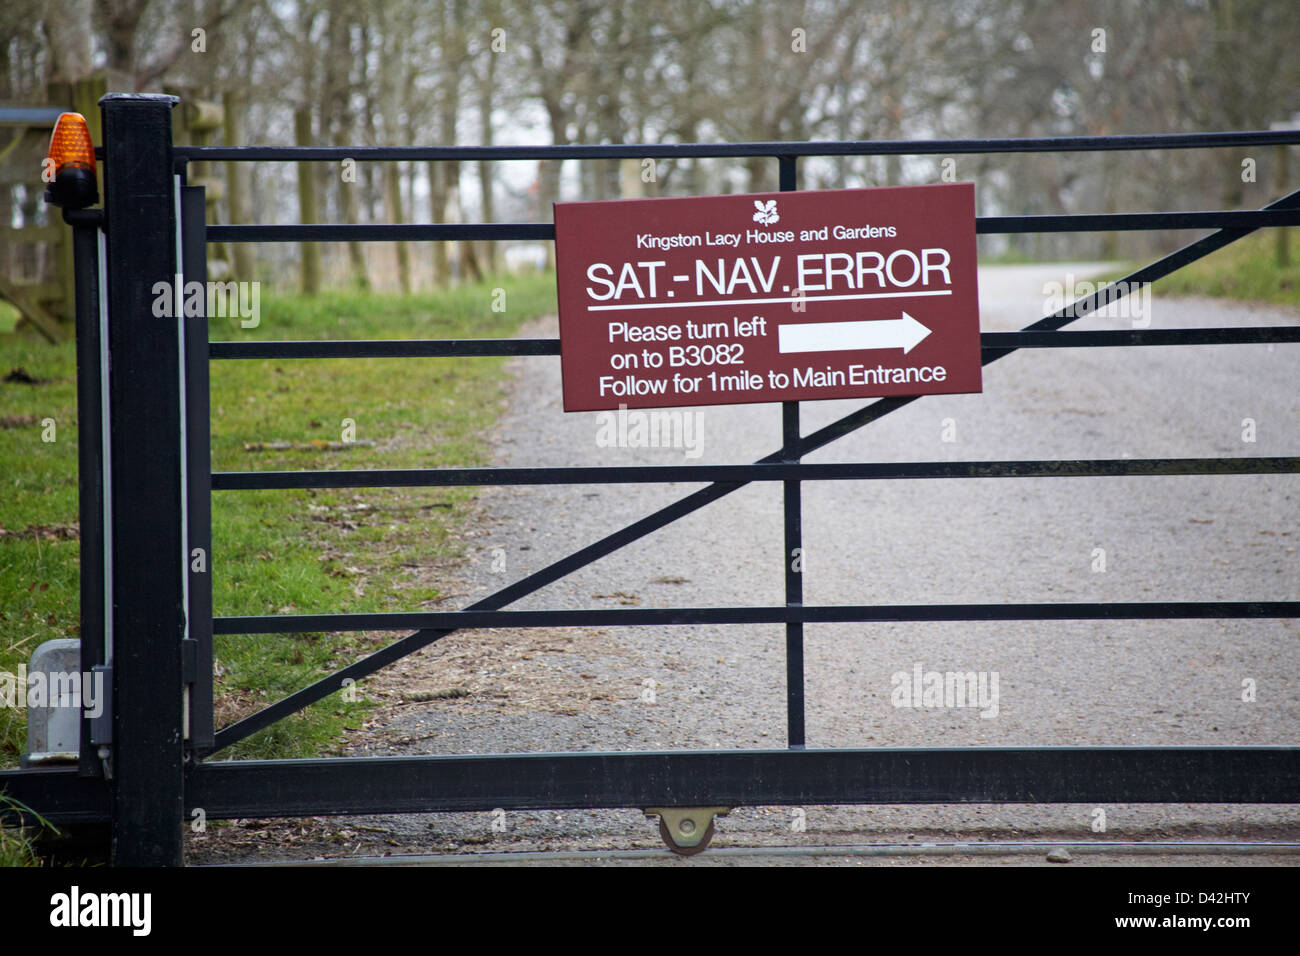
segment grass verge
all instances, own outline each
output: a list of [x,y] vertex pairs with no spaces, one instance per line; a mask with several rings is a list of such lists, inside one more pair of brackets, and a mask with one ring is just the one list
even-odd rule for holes
[[[485,431],[495,420],[504,396],[501,358],[439,359],[221,360],[211,362],[212,462],[215,471],[342,469],[466,466],[487,463]],[[215,614],[220,616],[413,610],[438,606],[440,570],[464,555],[457,528],[474,489],[353,489],[274,492],[214,492],[212,561]],[[74,350],[11,334],[0,338],[0,615],[0,670],[12,674],[37,645],[55,637],[78,636],[77,432]],[[554,310],[554,276],[542,274],[506,277],[444,291],[404,296],[332,291],[310,299],[262,292],[260,326],[243,330],[236,319],[213,319],[213,340],[509,337],[522,322]],[[215,644],[218,727],[239,718],[390,640],[391,634],[218,636]],[[221,753],[221,757],[294,757],[327,753],[344,728],[358,726],[366,706],[335,695]],[[26,721],[22,710],[0,707],[0,766],[13,766],[25,745]]]
[[[1153,287],[1155,292],[1171,296],[1202,296],[1294,306],[1300,306],[1300,236],[1293,237],[1289,266],[1279,266],[1276,254],[1276,230],[1263,230],[1238,240],[1156,282]],[[1122,278],[1140,264],[1136,263],[1130,268],[1102,277],[1102,281],[1114,281]]]
[[45,829],[58,832],[51,824],[24,804],[0,792],[0,814],[11,815],[19,820],[21,825],[8,827],[0,825],[0,867],[41,866],[41,861],[35,850],[33,837],[36,832]]

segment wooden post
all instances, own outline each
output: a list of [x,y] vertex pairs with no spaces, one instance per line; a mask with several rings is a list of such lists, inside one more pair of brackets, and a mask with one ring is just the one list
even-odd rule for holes
[[[224,126],[224,108],[222,104],[192,95],[182,100],[180,115],[189,145],[208,146],[215,132]],[[220,222],[219,204],[224,198],[225,181],[214,176],[215,171],[210,163],[194,161],[190,165],[187,178],[188,185],[204,186],[207,207],[206,220],[211,223]],[[220,280],[230,277],[229,254],[225,244],[211,242],[207,247],[207,258],[211,269]]]
[[[245,224],[249,222],[247,179],[247,164],[235,162],[226,163],[226,183],[229,221],[233,224]],[[241,96],[228,90],[223,95],[224,125],[224,137],[227,145],[236,146],[243,144],[243,114],[244,104]],[[253,248],[249,243],[231,243],[235,278],[244,281],[256,280]]]
[[[300,162],[297,166],[297,185],[299,205],[299,218],[301,223],[315,223],[318,219],[317,206],[311,164]],[[301,287],[304,294],[313,296],[321,290],[321,257],[319,244],[308,242],[301,244]],[[295,145],[300,146],[313,146],[311,113],[309,109],[297,109],[294,114]]]
[[641,177],[641,161],[634,158],[626,158],[619,161],[620,187],[621,198],[629,199],[645,197],[644,183]]

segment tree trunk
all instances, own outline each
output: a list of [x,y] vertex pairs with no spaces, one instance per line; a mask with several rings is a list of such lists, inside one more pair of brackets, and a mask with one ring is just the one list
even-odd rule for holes
[[[385,167],[386,185],[386,214],[388,222],[397,225],[403,224],[404,220],[402,204],[401,185],[401,168],[399,163],[387,163]],[[403,295],[409,295],[411,291],[410,261],[408,243],[399,241],[394,243],[399,286]]]
[[[492,113],[495,84],[496,53],[489,53],[484,69],[485,73],[479,93],[480,135],[483,146],[491,146],[494,142],[494,132],[492,122]],[[495,221],[493,180],[494,164],[489,161],[480,161],[478,170],[480,185],[480,200],[481,210],[480,221],[487,223]],[[483,268],[491,274],[497,271],[497,256],[496,243],[490,239],[479,243],[478,253]]]
[[108,2],[104,0],[97,0],[96,6],[99,11],[104,31],[107,49],[107,69],[129,82],[131,92],[137,89],[138,34],[140,22],[151,0],[125,0],[121,2]]
[[[431,221],[435,223],[445,222],[447,201],[447,193],[442,162],[432,161],[427,164],[431,210],[430,215]],[[437,241],[432,244],[433,283],[437,286],[445,286],[450,284],[451,277],[447,241]]]
[[48,44],[50,60],[49,82],[64,82],[71,84],[88,77],[92,71],[92,4],[87,0],[47,0],[44,13],[44,31]]
[[[359,289],[368,290],[370,286],[365,255],[362,243],[355,241],[348,241],[347,246],[352,284]],[[358,182],[340,183],[341,194],[340,199],[345,222],[349,224],[356,224],[358,220],[358,211],[357,190],[361,187]]]
[[[355,14],[351,4],[345,0],[330,0],[327,10],[328,18],[324,64],[324,87],[320,100],[322,107],[321,132],[336,146],[348,146],[355,130],[355,114],[351,100],[353,89],[350,79],[353,66],[359,62],[364,71],[365,48],[355,54],[351,48],[351,32]],[[355,225],[358,221],[358,192],[362,187],[358,180],[356,167],[350,167],[345,180],[342,166],[336,168],[332,181],[337,192],[338,213],[346,224]],[[369,289],[369,284],[365,255],[361,243],[351,240],[345,243],[351,283],[356,289]]]

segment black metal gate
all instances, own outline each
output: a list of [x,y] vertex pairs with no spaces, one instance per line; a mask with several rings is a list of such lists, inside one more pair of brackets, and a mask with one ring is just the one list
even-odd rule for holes
[[[67,212],[77,250],[83,670],[106,669],[112,705],[100,721],[84,720],[78,768],[0,772],[0,787],[57,823],[111,822],[114,863],[179,865],[183,822],[194,807],[213,818],[494,809],[902,803],[1190,802],[1300,803],[1300,746],[805,749],[802,633],[805,623],[848,622],[1241,618],[1296,618],[1296,601],[809,606],[803,603],[802,575],[785,559],[785,604],[759,607],[510,611],[510,603],[754,481],[778,481],[784,488],[784,552],[802,547],[800,482],[834,480],[1279,474],[1300,472],[1300,457],[805,464],[801,457],[917,399],[881,398],[808,435],[801,432],[798,402],[786,402],[777,450],[754,463],[723,465],[211,473],[209,457],[208,371],[210,360],[559,354],[558,339],[209,343],[207,317],[156,320],[149,309],[158,280],[206,280],[206,242],[553,239],[552,224],[206,226],[202,189],[183,184],[189,161],[442,161],[765,156],[779,164],[781,190],[797,189],[797,161],[805,156],[1175,149],[1300,144],[1298,131],[991,140],[630,146],[335,148],[175,147],[171,135],[172,97],[114,94],[103,99],[105,210]],[[216,761],[208,758],[241,739],[460,628],[783,623],[786,625],[787,749]],[[210,495],[230,489],[666,482],[707,482],[706,486],[457,612],[213,617],[210,572],[190,563],[195,548],[211,554]],[[984,217],[976,226],[982,234],[1208,228],[1216,231],[1018,332],[981,334],[984,365],[1020,349],[1300,342],[1300,327],[1062,332],[1063,326],[1262,227],[1300,225],[1300,191],[1255,211]],[[213,726],[212,635],[353,630],[408,632],[388,646],[226,728]]]

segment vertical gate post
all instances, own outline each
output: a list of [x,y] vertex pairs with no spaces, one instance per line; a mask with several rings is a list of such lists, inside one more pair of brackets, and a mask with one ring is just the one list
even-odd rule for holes
[[[802,542],[801,482],[797,480],[783,481],[783,496],[786,608],[801,607],[803,603],[803,569],[806,565]],[[789,749],[803,749],[806,744],[805,711],[804,636],[802,622],[786,621],[787,712],[787,743]],[[793,463],[801,461],[797,448],[800,438],[800,406],[798,401],[782,402],[783,450],[782,461]],[[779,156],[779,187],[781,191],[797,191],[797,160],[795,156]]]
[[[188,689],[189,751],[196,758],[212,751],[214,744],[213,701],[213,659],[211,501],[209,348],[208,311],[184,317],[184,346],[185,440],[187,525],[185,531],[188,618],[186,635],[192,654],[184,654]],[[204,187],[181,185],[181,271],[187,281],[207,282],[206,193]],[[203,550],[202,564],[196,569],[194,561],[195,548]]]
[[[184,553],[179,320],[174,313],[182,291],[173,287],[179,273],[171,113],[178,99],[161,95],[110,94],[101,99],[105,152],[105,211],[107,242],[111,505],[113,732],[111,762],[112,864],[130,866],[181,865],[182,856],[183,785],[182,640],[184,632]],[[156,284],[164,281],[171,298],[168,318],[155,317]]]
[[[105,663],[104,471],[103,396],[99,263],[100,217],[99,210],[64,210],[64,219],[72,226],[74,306],[77,379],[78,491],[80,541],[79,564],[80,665],[82,674],[92,674]],[[94,743],[94,723],[83,708],[79,741],[79,773],[90,778],[103,775]]]

